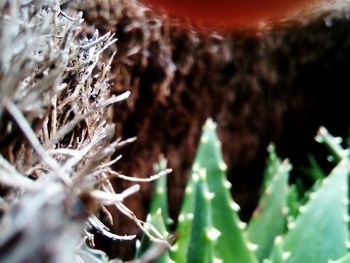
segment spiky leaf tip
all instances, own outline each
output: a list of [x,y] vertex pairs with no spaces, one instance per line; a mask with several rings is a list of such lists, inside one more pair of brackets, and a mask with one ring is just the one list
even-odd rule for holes
[[180,263],[187,263],[187,256],[190,243],[192,224],[193,219],[194,215],[194,208],[197,185],[199,178],[199,165],[195,162],[192,167],[191,174],[188,180],[187,185],[185,189],[184,197],[178,219],[178,226],[176,230],[176,234],[177,238],[176,242],[171,249],[171,256],[174,261]]
[[348,236],[348,191],[347,187],[348,183],[349,164],[349,160],[346,158],[341,161],[324,181],[317,191],[310,196],[310,200],[300,209],[300,213],[296,220],[290,224],[290,229],[283,240],[282,250],[290,252],[290,256],[285,262],[292,263],[297,262],[320,263],[339,258],[347,252]]
[[212,197],[213,199],[212,193],[209,192],[208,187],[206,183],[206,177],[202,176],[196,183],[196,192],[194,208],[194,216],[192,225],[191,232],[189,247],[187,257],[187,262],[200,263],[209,263],[213,262],[214,257],[213,250],[214,243],[218,240],[217,239],[221,234],[218,230],[214,228],[212,224],[211,203]]
[[225,262],[239,262],[246,263],[257,262],[254,252],[252,251],[246,236],[243,225],[237,213],[239,207],[232,199],[230,191],[230,183],[227,181],[226,174],[227,167],[222,157],[220,143],[216,133],[216,125],[210,118],[204,126],[202,136],[201,142],[198,149],[195,161],[206,173],[209,191],[213,193],[212,206],[212,219],[213,225],[221,234],[218,238],[214,248],[215,255]]
[[287,202],[288,196],[288,183],[289,173],[291,166],[288,161],[282,162],[278,161],[273,163],[274,169],[266,168],[272,173],[267,183],[265,191],[263,194],[258,206],[251,219],[248,226],[248,234],[249,240],[257,245],[257,248],[255,252],[259,261],[262,262],[262,260],[269,257],[274,241],[276,237],[283,234],[288,214]]

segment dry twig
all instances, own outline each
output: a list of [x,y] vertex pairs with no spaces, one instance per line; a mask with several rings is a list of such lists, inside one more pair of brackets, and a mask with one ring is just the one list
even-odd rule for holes
[[[2,0],[0,4],[0,177],[0,186],[7,191],[0,190],[1,201],[0,208],[5,212],[0,219],[0,261],[13,263],[26,261],[79,262],[102,262],[84,244],[86,239],[93,240],[93,236],[89,231],[92,227],[106,237],[115,240],[131,240],[135,235],[120,236],[113,233],[89,210],[90,202],[98,204],[106,212],[104,205],[114,205],[138,225],[154,240],[163,242],[161,234],[153,237],[142,222],[123,203],[124,199],[138,191],[140,185],[135,185],[121,193],[115,193],[109,181],[112,171],[111,166],[121,158],[110,159],[115,150],[135,139],[112,141],[114,126],[105,119],[106,107],[129,98],[130,92],[125,92],[117,96],[111,96],[108,75],[114,54],[106,65],[99,61],[101,53],[117,41],[112,32],[99,37],[98,31],[89,39],[77,39],[82,21],[82,14],[60,8],[70,1],[46,0]],[[146,181],[153,180],[162,175],[156,175]],[[91,200],[84,199],[87,193]],[[112,223],[111,215],[107,212]]]

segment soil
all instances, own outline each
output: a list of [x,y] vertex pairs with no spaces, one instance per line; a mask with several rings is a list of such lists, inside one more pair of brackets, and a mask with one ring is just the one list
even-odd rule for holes
[[[313,140],[318,128],[322,125],[328,128],[332,134],[348,138],[350,118],[349,93],[350,39],[349,4],[337,4],[272,24],[267,24],[258,28],[229,32],[217,32],[200,29],[168,20],[164,15],[146,9],[137,2],[128,0],[110,1],[86,1],[83,5],[86,24],[96,25],[101,33],[109,31],[115,32],[118,39],[116,46],[117,54],[113,61],[113,80],[115,84],[113,92],[118,94],[126,90],[133,92],[127,102],[116,106],[113,115],[116,126],[116,135],[125,138],[137,136],[137,141],[121,150],[123,157],[115,169],[129,176],[146,177],[153,173],[153,165],[162,153],[167,158],[169,167],[175,171],[169,176],[170,215],[176,219],[180,207],[183,191],[198,143],[202,125],[209,116],[217,122],[225,160],[228,166],[228,176],[233,185],[233,196],[240,205],[242,219],[247,221],[257,202],[268,146],[272,142],[276,143],[278,154],[284,158],[288,157],[294,165],[293,178],[302,176],[299,168],[307,165],[307,155],[314,152],[326,169],[326,156]],[[152,184],[143,184],[139,194],[127,200],[126,204],[140,218],[145,218],[149,204]],[[117,243],[104,248],[112,257],[131,258],[133,246],[126,242],[121,245]],[[141,233],[128,219],[116,214],[117,220],[112,228],[119,234]],[[129,185],[122,181],[115,181],[115,186],[119,192]],[[91,27],[85,26],[85,34],[92,34]]]

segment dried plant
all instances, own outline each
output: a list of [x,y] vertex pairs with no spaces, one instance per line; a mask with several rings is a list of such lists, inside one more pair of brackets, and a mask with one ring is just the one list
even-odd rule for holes
[[[130,179],[113,171],[111,166],[121,158],[111,158],[116,148],[120,147],[134,139],[123,141],[114,138],[114,127],[108,119],[108,106],[125,99],[129,96],[129,91],[113,97],[110,93],[111,80],[109,78],[110,65],[116,52],[106,64],[99,61],[100,54],[117,41],[111,32],[100,36],[98,30],[90,39],[78,39],[83,14],[62,7],[69,1],[46,0],[0,0],[0,152],[0,207],[1,211],[0,232],[0,262],[62,262],[83,261],[100,262],[84,244],[88,238],[93,245],[93,236],[89,231],[93,229],[113,240],[125,240],[132,239],[136,236],[119,236],[112,233],[93,213],[100,207],[111,217],[104,205],[113,205],[148,233],[141,221],[123,204],[123,200],[139,190],[139,185],[135,185],[120,193],[115,193],[108,179],[115,177]],[[163,241],[161,236],[157,237],[150,235],[153,240]],[[154,178],[171,172],[167,170]]]

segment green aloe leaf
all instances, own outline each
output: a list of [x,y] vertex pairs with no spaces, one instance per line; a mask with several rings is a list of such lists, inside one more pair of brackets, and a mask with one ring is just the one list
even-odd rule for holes
[[268,156],[266,166],[264,173],[261,191],[261,193],[264,193],[269,184],[276,172],[281,163],[281,159],[277,156],[275,144],[270,144],[268,147]]
[[290,253],[283,251],[282,247],[283,237],[284,236],[277,236],[274,241],[274,248],[271,253],[269,259],[265,259],[261,262],[266,263],[285,263],[288,258],[290,255]]
[[347,253],[348,235],[348,184],[349,162],[346,157],[338,164],[328,177],[324,180],[322,185],[310,197],[310,199],[305,206],[300,207],[300,213],[294,222],[289,222],[289,231],[284,238],[282,246],[282,252],[290,256],[284,262],[293,263],[305,262],[312,263],[322,263],[339,258]]
[[206,182],[205,174],[201,174],[198,179],[195,179],[196,185],[196,192],[194,208],[194,214],[191,232],[190,243],[187,258],[187,262],[200,263],[209,263],[213,262],[214,257],[213,252],[213,244],[217,239],[219,232],[214,228],[212,224],[211,203],[210,204],[213,194],[209,192]]
[[252,251],[244,230],[245,223],[241,222],[237,214],[239,207],[232,199],[230,192],[230,184],[226,178],[226,165],[223,160],[221,153],[221,146],[215,131],[215,125],[212,120],[208,120],[204,126],[203,131],[192,170],[192,173],[187,185],[183,204],[179,218],[179,223],[177,231],[178,239],[173,251],[172,256],[175,262],[183,263],[187,262],[188,249],[189,245],[193,246],[189,233],[192,233],[196,190],[196,183],[194,178],[198,177],[206,177],[209,192],[213,194],[213,198],[211,202],[212,226],[211,230],[216,229],[211,233],[217,236],[217,240],[212,244],[213,249],[211,258],[215,256],[215,262],[228,262],[253,263],[257,262],[255,255]]
[[287,207],[288,191],[288,185],[289,171],[291,170],[291,166],[288,161],[281,162],[280,158],[275,158],[274,152],[270,152],[270,157],[272,153],[274,158],[270,158],[269,164],[267,168],[267,173],[269,177],[265,189],[258,206],[251,219],[248,226],[248,237],[251,242],[257,245],[257,249],[255,252],[259,261],[260,262],[269,257],[274,241],[277,236],[282,235],[285,229],[287,215],[288,215]]
[[[150,207],[150,213],[153,214],[160,208],[161,208],[161,214],[164,220],[165,224],[167,228],[174,222],[169,218],[168,203],[168,199],[167,192],[168,194],[167,183],[167,176],[161,176],[156,180],[154,188],[153,193],[152,201]],[[167,161],[162,157],[161,157],[158,163],[154,166],[154,170],[156,174],[161,173],[161,172],[166,170],[167,168]]]
[[182,205],[182,207],[178,219],[178,225],[176,231],[176,235],[177,239],[175,245],[171,249],[171,257],[175,262],[180,263],[187,263],[187,256],[190,243],[192,224],[194,213],[195,198],[197,186],[194,178],[200,176],[195,172],[194,172],[192,167],[191,175],[188,180],[187,185],[185,189],[184,199]]
[[226,171],[227,167],[223,160],[221,152],[221,145],[216,133],[216,126],[214,122],[209,119],[204,126],[200,144],[195,161],[194,168],[200,171],[200,173],[206,173],[209,191],[213,193],[212,206],[212,219],[213,225],[220,233],[214,248],[216,258],[220,259],[224,262],[235,262],[246,263],[257,262],[256,256],[252,250],[255,246],[250,245],[244,231],[245,224],[239,218],[238,213],[239,207],[232,199],[230,191],[231,186],[226,177]]
[[[147,217],[147,221],[148,225],[147,229],[152,235],[166,239],[169,235],[167,226],[171,223],[169,216],[168,210],[167,187],[167,176],[160,176],[155,182],[149,215]],[[141,242],[136,252],[136,258],[139,258],[151,248],[152,242],[149,237],[144,234],[142,237]],[[169,254],[170,252],[166,251],[153,262],[162,263],[171,262]],[[155,165],[155,172],[159,173],[166,170],[166,160],[163,158],[161,158],[158,164]]]
[[335,137],[330,134],[326,128],[322,127],[321,126],[316,137],[316,141],[323,144],[328,148],[331,153],[331,156],[334,160],[337,163],[345,157],[349,157],[349,149],[344,150],[341,144],[343,140],[339,137]]
[[290,220],[295,220],[299,213],[299,207],[301,206],[299,198],[299,194],[296,184],[295,186],[294,184],[289,186],[287,201],[288,209],[288,215],[287,219]]
[[165,243],[155,243],[151,241],[149,237],[144,234],[142,238],[141,242],[137,249],[136,256],[136,263],[139,258],[148,257],[144,256],[152,250],[152,246],[156,247],[158,244],[157,254],[160,248],[162,251],[159,256],[157,256],[155,260],[151,262],[158,263],[168,263],[173,262],[170,257],[169,253],[169,249],[167,249],[168,245],[167,246],[165,239],[170,236],[167,231],[165,223],[162,214],[160,207],[156,212],[148,215],[147,218],[147,222],[150,226],[145,228],[154,236],[163,237]]
[[331,261],[328,263],[350,263],[350,253],[347,253],[346,255],[339,259],[335,261]]
[[314,155],[310,154],[308,157],[309,161],[309,168],[301,168],[301,172],[302,170],[306,176],[313,181],[321,180],[325,178],[326,177],[326,173],[325,172],[320,165]]

